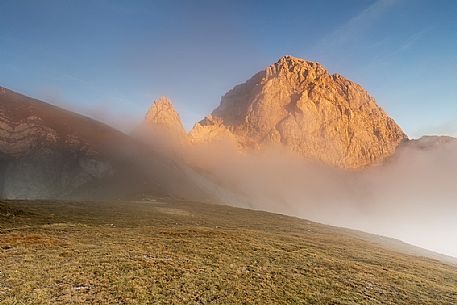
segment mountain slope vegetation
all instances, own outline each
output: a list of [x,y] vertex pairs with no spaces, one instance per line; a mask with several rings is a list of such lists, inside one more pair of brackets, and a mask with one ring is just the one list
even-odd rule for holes
[[399,242],[359,232],[319,224],[277,214],[235,208],[219,205],[159,198],[150,198],[142,201],[110,202],[4,201],[0,203],[0,303],[5,304],[49,304],[53,303],[132,304],[455,304],[457,300],[457,267],[440,261],[406,253],[394,247]]

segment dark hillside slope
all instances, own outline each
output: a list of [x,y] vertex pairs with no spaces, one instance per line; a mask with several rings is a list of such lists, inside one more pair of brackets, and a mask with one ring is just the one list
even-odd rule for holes
[[[190,190],[195,193],[195,188],[187,178],[184,169],[173,161],[160,156],[125,134],[95,120],[25,96],[4,88],[0,88],[0,193],[3,198],[21,198],[25,199],[42,198],[114,198],[131,195],[145,191],[152,194],[177,196],[184,195]],[[175,184],[180,184],[179,190]]]

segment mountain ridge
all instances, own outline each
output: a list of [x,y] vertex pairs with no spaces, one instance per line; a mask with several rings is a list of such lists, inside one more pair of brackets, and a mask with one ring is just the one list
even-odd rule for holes
[[[62,198],[110,198],[122,196],[130,196],[143,192],[172,196],[192,196],[196,188],[188,178],[187,169],[176,161],[158,154],[139,141],[105,124],[82,115],[71,112],[39,100],[2,88],[0,92],[0,197],[13,199]],[[182,184],[177,188],[174,183]]]
[[281,145],[307,159],[316,160],[334,166],[345,168],[361,168],[380,162],[394,154],[396,147],[408,137],[395,122],[376,103],[375,99],[359,85],[335,73],[331,75],[321,64],[307,61],[287,55],[253,76],[245,82],[234,87],[223,96],[220,104],[211,114],[195,125],[189,134],[193,143],[210,142],[222,135],[233,140],[243,149],[257,149],[270,145]]

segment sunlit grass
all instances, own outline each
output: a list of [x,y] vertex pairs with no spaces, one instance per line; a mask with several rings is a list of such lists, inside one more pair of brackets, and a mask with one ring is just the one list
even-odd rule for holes
[[407,255],[384,249],[353,232],[280,215],[221,206],[161,199],[155,202],[76,203],[72,202],[0,202],[0,301],[5,304],[76,304],[81,303],[96,304],[376,304],[457,304],[457,268],[434,260]]

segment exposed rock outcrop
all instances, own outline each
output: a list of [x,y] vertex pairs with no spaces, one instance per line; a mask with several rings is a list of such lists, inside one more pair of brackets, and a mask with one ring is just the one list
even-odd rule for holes
[[232,139],[244,149],[257,149],[270,145],[282,145],[307,159],[318,160],[331,165],[343,168],[360,168],[379,162],[392,155],[397,147],[406,137],[400,127],[376,104],[375,100],[359,85],[337,74],[331,75],[322,65],[289,56],[285,56],[276,63],[255,75],[245,83],[235,87],[222,97],[221,104],[213,111],[211,115],[195,125],[189,136],[192,143],[210,142],[216,140],[222,135]]
[[163,96],[154,101],[154,102],[146,114],[144,123],[151,128],[155,128],[160,129],[161,132],[165,132],[178,137],[184,138],[186,133],[184,128],[180,117],[178,113],[173,106],[171,101],[166,97]]
[[195,124],[189,133],[188,138],[190,143],[199,144],[205,143],[206,144],[214,143],[216,141],[228,141],[239,146],[237,140],[236,136],[225,126],[223,121],[220,118],[209,115],[200,122]]

